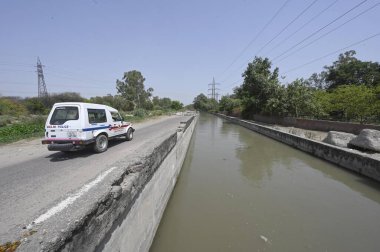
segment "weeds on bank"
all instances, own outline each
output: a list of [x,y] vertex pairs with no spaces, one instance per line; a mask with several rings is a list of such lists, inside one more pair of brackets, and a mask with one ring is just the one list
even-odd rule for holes
[[4,244],[1,244],[0,247],[0,252],[12,252],[16,251],[16,250],[21,243],[20,241],[16,241],[14,242],[8,242]]
[[40,116],[27,119],[26,118],[11,124],[4,126],[0,127],[0,144],[8,143],[32,137],[43,136],[44,132],[44,128],[46,117]]

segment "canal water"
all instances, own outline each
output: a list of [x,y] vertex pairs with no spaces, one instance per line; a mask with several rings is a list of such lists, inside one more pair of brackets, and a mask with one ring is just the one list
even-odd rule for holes
[[380,186],[376,183],[266,137],[208,114],[201,114],[182,170],[157,232],[150,252],[183,252],[206,251],[210,252],[237,251],[380,251]]

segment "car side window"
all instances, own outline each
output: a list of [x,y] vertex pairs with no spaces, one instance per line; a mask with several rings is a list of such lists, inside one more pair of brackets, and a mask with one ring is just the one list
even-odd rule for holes
[[103,123],[107,122],[106,113],[107,112],[103,109],[87,109],[88,113],[88,117],[89,123]]
[[122,121],[122,119],[119,113],[118,112],[114,112],[112,111],[111,113],[112,119],[114,122],[118,121]]

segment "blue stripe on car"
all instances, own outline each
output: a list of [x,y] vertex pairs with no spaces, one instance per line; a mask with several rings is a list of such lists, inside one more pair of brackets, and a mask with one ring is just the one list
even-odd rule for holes
[[102,126],[100,127],[96,127],[88,128],[84,128],[83,131],[91,131],[96,130],[109,128],[111,126]]

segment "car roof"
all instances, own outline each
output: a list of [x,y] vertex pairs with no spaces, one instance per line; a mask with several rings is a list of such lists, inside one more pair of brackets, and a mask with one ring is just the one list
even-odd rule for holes
[[79,102],[63,102],[59,103],[55,103],[54,105],[55,107],[60,106],[78,105],[85,108],[106,108],[110,111],[116,111],[118,110],[114,108],[106,105],[100,104],[91,103]]

